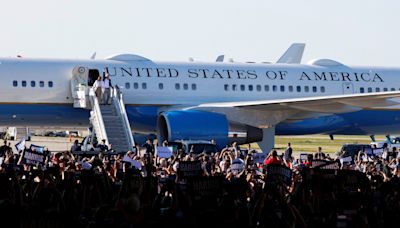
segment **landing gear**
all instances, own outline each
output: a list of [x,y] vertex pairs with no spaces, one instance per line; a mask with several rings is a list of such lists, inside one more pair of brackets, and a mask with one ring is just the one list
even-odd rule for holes
[[370,137],[373,143],[374,142],[377,141],[375,139],[375,135],[370,135]]
[[262,129],[263,131],[263,137],[262,141],[257,142],[258,145],[264,154],[269,154],[270,151],[274,148],[275,134],[275,127],[269,127],[271,128],[266,128]]

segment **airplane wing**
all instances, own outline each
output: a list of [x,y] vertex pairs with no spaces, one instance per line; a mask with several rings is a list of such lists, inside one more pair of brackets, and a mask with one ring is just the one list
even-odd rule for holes
[[363,109],[388,108],[400,104],[400,100],[396,101],[392,99],[400,97],[400,91],[395,91],[391,92],[380,92],[374,93],[352,94],[313,97],[295,98],[271,100],[247,101],[212,103],[199,104],[197,107],[210,107],[221,108],[226,107],[246,109],[251,109],[260,111],[291,110],[296,110],[309,112],[330,113],[340,113],[356,111]]
[[[384,92],[375,93],[353,94],[338,95],[284,99],[268,100],[246,101],[231,102],[209,103],[204,103],[199,105],[188,107],[181,107],[180,110],[187,110],[191,109],[219,113],[226,115],[228,119],[253,126],[264,127],[268,125],[274,125],[283,121],[300,120],[307,118],[317,117],[327,115],[359,111],[363,109],[396,109],[400,110],[400,95],[400,91]],[[170,107],[170,109],[177,109],[177,107]]]
[[293,43],[287,50],[279,59],[277,62],[278,63],[298,64],[301,62],[305,46],[305,44],[303,43]]

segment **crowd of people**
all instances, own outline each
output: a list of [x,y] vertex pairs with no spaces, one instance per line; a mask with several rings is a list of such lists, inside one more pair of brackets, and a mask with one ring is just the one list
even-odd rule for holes
[[396,150],[377,154],[361,151],[350,158],[332,158],[320,149],[315,153],[294,159],[291,145],[284,151],[274,150],[265,158],[255,151],[248,148],[244,150],[236,146],[227,147],[214,154],[202,154],[186,153],[182,150],[174,151],[170,157],[158,157],[156,146],[149,144],[123,154],[104,152],[94,155],[79,154],[69,151],[54,153],[29,147],[19,153],[5,142],[0,148],[0,216],[20,227],[96,227],[100,226],[143,227],[167,224],[173,226],[214,226],[225,225],[233,227],[382,227],[396,225],[400,210],[400,159]]

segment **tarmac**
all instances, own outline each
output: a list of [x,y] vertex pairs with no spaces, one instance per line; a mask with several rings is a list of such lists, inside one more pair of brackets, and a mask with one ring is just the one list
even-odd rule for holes
[[[68,137],[53,137],[35,136],[31,136],[31,140],[30,141],[26,141],[26,147],[29,148],[31,144],[33,144],[39,146],[47,147],[50,151],[55,152],[71,150],[70,149],[73,143],[77,138],[80,143],[82,139],[82,138],[71,137],[71,139]],[[14,152],[17,152],[17,148],[16,150],[15,145],[16,144],[21,140],[9,140],[7,141],[11,143],[11,147],[13,148]],[[0,145],[4,145],[1,141]]]

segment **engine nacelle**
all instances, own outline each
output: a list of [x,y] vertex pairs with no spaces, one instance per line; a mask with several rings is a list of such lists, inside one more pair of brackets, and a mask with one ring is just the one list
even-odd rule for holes
[[180,140],[208,140],[215,139],[220,148],[225,147],[228,143],[237,142],[238,144],[242,144],[254,142],[262,140],[262,130],[258,128],[243,124],[230,122],[227,119],[225,115],[221,114],[202,111],[188,110],[183,111],[171,111],[162,113],[158,118],[157,129],[158,138],[159,142]]

